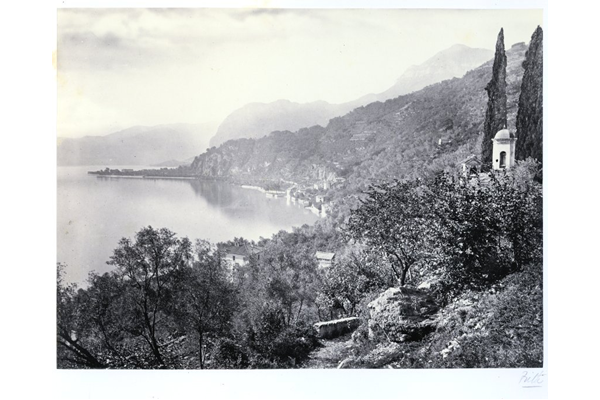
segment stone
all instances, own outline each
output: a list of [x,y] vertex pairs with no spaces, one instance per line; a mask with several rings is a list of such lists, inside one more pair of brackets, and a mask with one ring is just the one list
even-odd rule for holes
[[432,318],[439,308],[431,295],[425,290],[405,287],[391,288],[382,293],[378,298],[368,304],[369,313],[368,332],[369,340],[397,342],[398,343],[419,340],[435,329],[436,321]]
[[319,338],[323,338],[327,339],[334,338],[346,333],[354,331],[360,324],[360,321],[358,317],[350,317],[346,318],[316,323],[313,325]]

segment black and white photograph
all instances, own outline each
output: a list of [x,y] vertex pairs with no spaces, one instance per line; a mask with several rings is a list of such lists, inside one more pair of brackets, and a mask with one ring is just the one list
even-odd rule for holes
[[53,57],[56,79],[56,317],[55,366],[58,371],[109,370],[184,370],[196,373],[301,370],[343,373],[503,370],[514,375],[515,385],[535,397],[546,393],[547,342],[547,306],[545,301],[544,74],[545,8],[369,8],[265,7],[113,8],[64,6],[56,8],[56,47]]

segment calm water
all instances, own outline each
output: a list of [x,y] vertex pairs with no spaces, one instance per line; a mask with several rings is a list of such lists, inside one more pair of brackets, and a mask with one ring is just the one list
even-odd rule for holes
[[104,272],[111,269],[106,263],[121,237],[132,237],[140,228],[150,225],[155,228],[167,227],[179,236],[186,236],[192,240],[205,239],[215,242],[224,241],[238,237],[256,240],[260,237],[269,237],[277,231],[316,221],[318,217],[294,204],[289,204],[286,198],[267,199],[264,193],[223,183],[185,180],[172,180],[98,177],[86,174],[88,170],[97,170],[99,167],[58,167],[58,218],[57,223],[58,261],[67,264],[67,280],[83,284],[89,271]]

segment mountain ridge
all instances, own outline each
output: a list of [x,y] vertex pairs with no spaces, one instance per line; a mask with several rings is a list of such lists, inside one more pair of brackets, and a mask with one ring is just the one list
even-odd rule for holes
[[[491,76],[491,59],[480,66],[468,72],[461,78],[454,78],[430,85],[420,90],[396,98],[359,107],[342,116],[331,119],[326,126],[314,126],[293,132],[288,130],[275,131],[267,136],[257,139],[248,138],[229,141],[196,157],[190,167],[193,173],[200,177],[229,179],[244,182],[255,180],[317,181],[329,176],[344,178],[354,189],[363,187],[367,182],[415,177],[429,170],[455,168],[460,159],[478,151],[477,145],[483,125],[487,100],[485,88]],[[509,129],[514,131],[518,99],[523,71],[522,64],[527,46],[520,44],[507,50],[508,64],[507,84]]]
[[[367,94],[355,100],[338,104],[333,104],[322,100],[308,103],[299,103],[281,99],[270,103],[249,103],[228,115],[219,126],[215,135],[210,140],[210,147],[217,146],[231,139],[263,137],[273,131],[282,130],[288,130],[292,131],[305,127],[316,125],[325,126],[331,118],[343,115],[358,107],[377,101],[383,101],[421,89],[431,84],[455,77],[460,77],[469,70],[479,66],[493,57],[493,51],[457,44],[439,52],[421,64],[412,66],[403,73],[390,88],[383,92]],[[286,102],[287,107],[283,110],[281,102]]]

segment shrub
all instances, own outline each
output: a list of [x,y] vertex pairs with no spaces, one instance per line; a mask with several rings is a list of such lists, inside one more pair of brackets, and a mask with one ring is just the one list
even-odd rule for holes
[[282,366],[284,365],[293,367],[305,361],[312,350],[316,348],[319,344],[311,327],[303,326],[297,326],[285,329],[274,341],[272,345],[272,354],[275,360]]
[[241,345],[232,339],[225,338],[223,339],[219,339],[215,345],[213,352],[210,366],[211,368],[228,369],[238,369],[247,368],[248,364],[249,364],[248,355],[243,349]]

